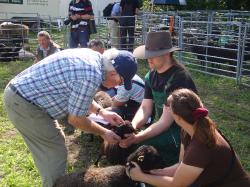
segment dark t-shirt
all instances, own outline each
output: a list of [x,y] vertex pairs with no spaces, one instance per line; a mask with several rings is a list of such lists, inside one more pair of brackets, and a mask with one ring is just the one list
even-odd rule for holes
[[[164,92],[166,93],[166,97],[160,101],[159,102],[161,106],[158,106],[162,108],[165,101],[170,94],[175,90],[181,88],[185,88],[190,89],[197,93],[197,90],[195,85],[188,71],[181,67],[177,66],[174,65],[163,73],[157,73],[157,71],[153,70],[148,73],[145,77],[145,89],[144,98],[147,99],[157,100],[157,98],[154,98],[153,94],[153,90],[157,92]],[[162,109],[157,109],[157,106],[155,106],[156,112],[159,118],[162,112]]]
[[184,152],[183,162],[184,164],[194,166],[194,167],[205,168],[201,174],[194,183],[203,187],[214,187],[218,186],[223,187],[246,187],[250,186],[250,179],[246,172],[244,171],[242,166],[237,156],[234,162],[231,170],[229,174],[221,181],[219,185],[211,185],[212,183],[221,179],[225,174],[229,170],[233,155],[230,147],[227,141],[217,132],[218,138],[218,142],[216,148],[209,148],[203,144],[199,143],[197,139],[195,133],[192,140],[189,135],[182,130],[181,135],[181,141],[184,146],[185,154]]
[[[155,118],[157,119],[161,116],[163,109],[164,102],[171,92],[178,88],[187,88],[191,89],[196,92],[196,88],[189,73],[183,68],[178,66],[173,66],[164,72],[159,74],[154,70],[149,72],[145,77],[145,84],[146,82],[145,89],[146,93],[144,95],[144,99],[152,99],[154,104],[156,116]],[[159,135],[142,142],[142,144],[154,145],[161,155],[165,159],[168,166],[172,165],[178,162],[179,158],[180,142],[180,129],[178,125],[174,122],[167,130],[163,132]]]
[[120,4],[120,8],[121,6],[122,8],[121,16],[134,16],[135,14],[136,7],[137,8],[139,8],[139,1],[137,0],[121,0]]

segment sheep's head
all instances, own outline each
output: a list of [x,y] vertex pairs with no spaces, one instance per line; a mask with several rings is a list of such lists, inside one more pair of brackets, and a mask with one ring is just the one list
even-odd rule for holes
[[131,161],[136,162],[144,172],[148,172],[149,170],[156,169],[164,168],[166,165],[163,159],[159,154],[157,150],[152,146],[146,145],[142,145],[144,146],[141,146],[127,158],[127,164],[129,167],[133,167]]
[[[106,143],[105,141],[104,146],[103,154],[106,155],[107,160],[112,164],[120,164],[124,165],[126,164],[126,160],[130,153],[132,153],[135,149],[134,145],[127,148],[122,148],[118,145],[120,144],[109,144],[107,141]],[[131,122],[127,121],[124,122],[126,123],[119,126],[116,126],[112,127],[112,130],[123,139],[125,134],[135,133],[135,129],[132,126]]]
[[122,124],[118,126],[114,126],[112,129],[113,131],[123,139],[125,138],[125,134],[128,134],[135,133],[135,130],[132,125],[131,122],[127,121],[125,121],[125,124]]
[[112,103],[112,99],[107,93],[103,91],[99,91],[99,93],[98,91],[94,97],[94,100],[101,106],[104,108],[106,108],[111,107]]

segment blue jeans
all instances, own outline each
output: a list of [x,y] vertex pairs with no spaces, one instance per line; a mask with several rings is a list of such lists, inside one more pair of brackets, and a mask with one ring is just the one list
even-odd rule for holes
[[83,27],[73,30],[71,30],[70,37],[69,47],[72,48],[77,48],[79,43],[81,47],[87,47],[87,42],[88,44],[90,36],[89,32],[89,28],[86,26],[87,27]]

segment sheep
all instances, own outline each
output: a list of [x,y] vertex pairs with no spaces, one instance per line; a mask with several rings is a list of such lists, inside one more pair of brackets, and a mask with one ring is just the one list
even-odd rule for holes
[[4,62],[8,62],[20,58],[32,57],[31,53],[26,52],[26,54],[22,53],[22,51],[20,55],[20,51],[24,42],[28,42],[28,39],[29,29],[26,25],[20,24],[16,24],[9,22],[4,22],[0,24],[0,37],[1,41],[0,46],[0,61]]
[[[195,37],[192,33],[188,33],[187,35],[186,33],[183,39],[187,42],[184,42],[187,51],[190,51],[194,53],[200,61],[200,66],[205,66],[206,61],[207,62],[209,63],[206,65],[207,70],[211,72],[222,74],[230,76],[234,76],[237,71],[237,56],[240,51],[238,51],[238,43],[232,42],[225,43],[223,47],[218,46],[217,42],[218,38],[213,38],[208,41],[198,40],[196,36]],[[244,58],[245,61],[250,60],[250,55],[245,53]]]
[[36,56],[32,53],[22,48],[18,53],[18,58],[21,60],[25,60],[34,59],[35,57]]
[[59,178],[54,185],[54,187],[136,187],[137,185],[132,181],[128,178],[125,172],[125,167],[121,165],[117,165],[115,166],[111,166],[103,168],[90,168],[84,171],[76,172]]
[[98,104],[104,108],[107,108],[112,106],[112,98],[104,91],[99,91],[95,94],[94,99]]
[[[126,162],[126,158],[136,149],[135,145],[133,145],[127,148],[122,148],[118,145],[120,144],[111,144],[105,141],[104,141],[101,146],[99,157],[95,163],[96,164],[97,164],[100,158],[104,155],[105,155],[108,162],[113,165],[120,164],[124,165]],[[112,130],[123,139],[125,134],[135,133],[136,132],[131,123],[132,122],[126,121],[125,120],[125,124],[117,127],[115,126],[111,126],[110,129]]]
[[12,42],[15,43],[19,43],[24,41],[27,42],[27,38],[29,33],[29,27],[25,25],[21,24],[17,24],[10,22],[4,22],[0,24],[0,38],[11,39]]
[[166,166],[164,161],[157,151],[154,147],[150,146],[142,145],[144,146],[139,147],[136,151],[129,156],[127,160],[128,164],[126,166],[120,165],[111,166],[100,168],[95,168],[91,167],[85,170],[65,175],[57,179],[53,187],[69,187],[73,186],[82,187],[138,187],[140,184],[137,182],[133,181],[127,176],[125,171],[126,167],[131,167],[131,161],[138,163],[138,164],[144,172],[148,172],[152,169],[158,169],[163,168]]
[[35,55],[34,54],[30,52],[25,50],[19,46],[11,47],[4,45],[6,44],[0,43],[0,62],[7,62],[17,60],[17,59],[24,60],[34,59]]
[[19,55],[19,51],[21,50],[21,47],[9,47],[2,43],[0,43],[0,62],[7,62],[18,59]]
[[237,52],[238,54],[237,47],[235,50],[235,45],[230,45],[228,44],[224,46],[226,47],[220,48],[216,47],[211,41],[209,44],[208,42],[208,46],[193,46],[192,48],[192,52],[196,53],[198,59],[200,60],[202,65],[204,65],[205,61],[207,61],[211,64],[211,68],[207,67],[210,72],[218,72],[223,74],[227,74],[226,73],[225,71],[229,71],[233,72],[229,74],[229,75],[236,71],[237,63]]

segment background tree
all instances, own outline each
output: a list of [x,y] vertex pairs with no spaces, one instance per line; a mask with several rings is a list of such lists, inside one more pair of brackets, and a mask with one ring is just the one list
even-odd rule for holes
[[[175,10],[240,10],[249,11],[250,9],[250,0],[186,0],[187,4],[186,6],[172,6],[156,5],[153,7],[154,11],[158,11]],[[151,10],[152,6],[151,4],[151,0],[141,0],[143,7],[144,10]]]

